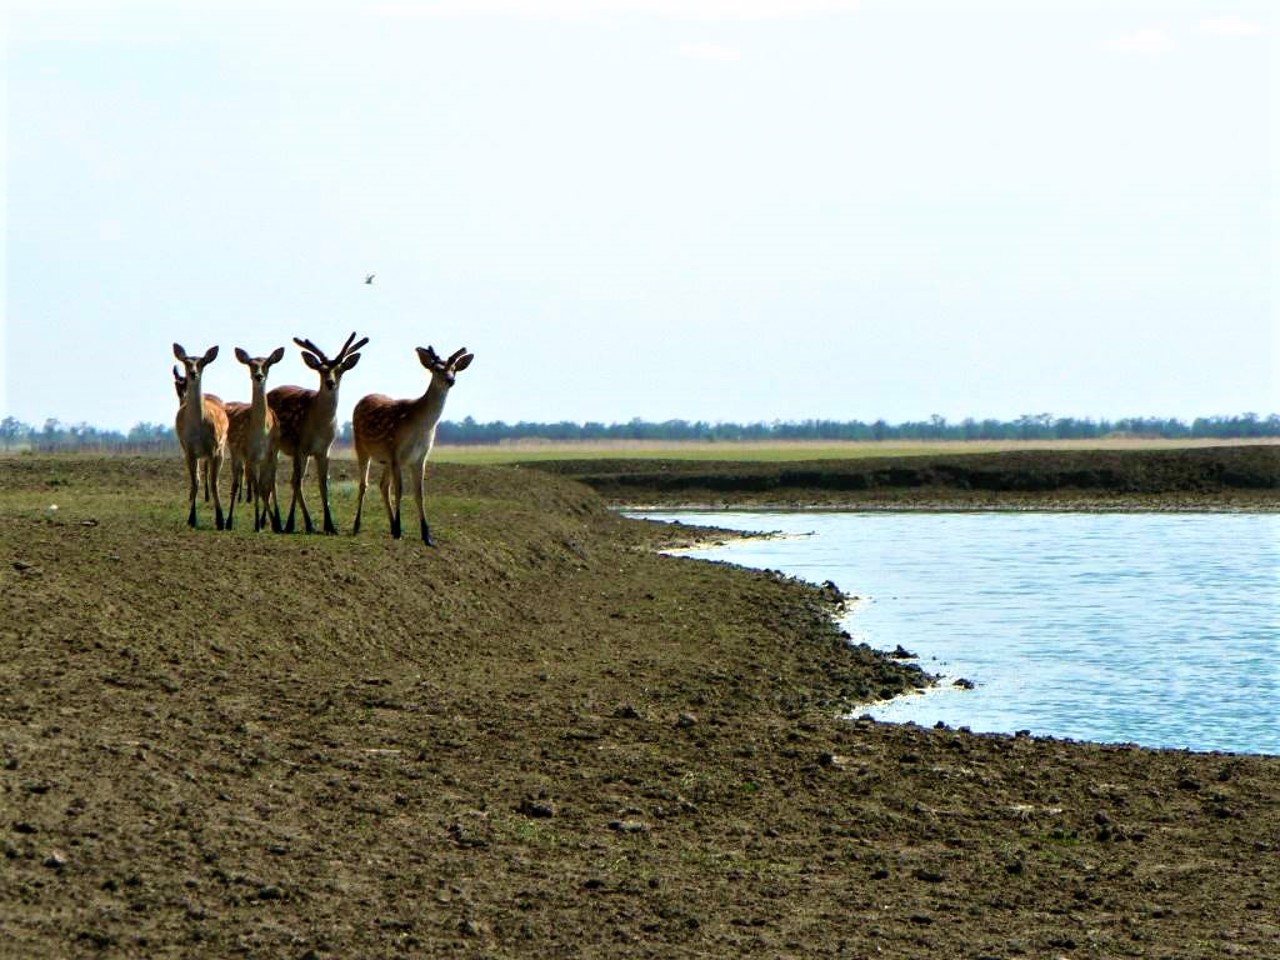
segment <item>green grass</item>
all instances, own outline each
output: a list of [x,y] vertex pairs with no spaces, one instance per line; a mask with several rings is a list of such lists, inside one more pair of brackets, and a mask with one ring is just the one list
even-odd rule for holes
[[698,442],[625,441],[611,442],[553,442],[531,441],[494,445],[457,446],[439,445],[432,452],[432,462],[489,465],[556,460],[639,459],[773,462],[960,454],[979,454],[1013,450],[1155,450],[1219,445],[1211,440],[1176,440],[1119,438],[1074,441],[896,441],[868,442],[864,441]]

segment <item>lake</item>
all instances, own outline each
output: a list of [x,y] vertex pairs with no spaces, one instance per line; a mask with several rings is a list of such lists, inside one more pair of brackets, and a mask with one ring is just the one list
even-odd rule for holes
[[[693,556],[779,571],[815,582],[831,581],[856,598],[844,625],[856,640],[887,651],[902,646],[918,656],[921,667],[944,678],[935,689],[856,710],[886,721],[966,726],[977,732],[1031,731],[1035,735],[1200,750],[1280,754],[1280,514],[978,513],[677,512],[642,516],[755,531],[777,531],[787,536],[692,551]],[[954,685],[961,678],[975,684],[970,691]]]

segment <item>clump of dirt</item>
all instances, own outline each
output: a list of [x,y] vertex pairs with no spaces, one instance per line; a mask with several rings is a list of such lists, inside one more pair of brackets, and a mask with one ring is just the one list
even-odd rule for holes
[[[584,485],[524,468],[432,468],[427,505],[440,548],[389,539],[385,517],[370,509],[359,538],[187,530],[183,468],[176,460],[0,458],[0,956],[506,957],[727,956],[1262,956],[1279,954],[1280,758],[1194,754],[839,720],[839,709],[922,682],[918,671],[843,638],[831,618],[838,593],[773,574],[658,554],[655,545],[687,541],[691,532],[618,517]],[[336,518],[348,530],[354,497],[350,464],[335,470]]]

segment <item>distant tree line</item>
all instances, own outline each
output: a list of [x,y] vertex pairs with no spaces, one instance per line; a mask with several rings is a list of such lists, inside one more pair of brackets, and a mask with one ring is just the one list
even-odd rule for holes
[[[1057,418],[1047,414],[1024,415],[1010,421],[991,419],[951,422],[940,416],[900,423],[824,420],[759,422],[746,424],[679,420],[652,422],[636,418],[625,423],[577,422],[479,422],[470,417],[460,421],[442,421],[438,427],[438,442],[454,445],[490,445],[523,440],[541,440],[554,442],[667,441],[733,442],[798,440],[841,441],[1015,440],[1092,439],[1119,435],[1149,438],[1231,439],[1280,437],[1280,414],[1201,417],[1189,422],[1171,418],[1142,417],[1113,420]],[[28,449],[43,452],[177,453],[179,448],[172,424],[138,423],[126,433],[97,428],[85,423],[67,425],[50,418],[39,429],[9,416],[0,422],[0,450]],[[338,442],[349,444],[353,436],[350,422],[343,426]]]
[[543,423],[521,421],[512,425],[501,421],[481,423],[469,417],[460,422],[444,421],[438,426],[438,441],[450,444],[491,444],[519,440],[582,441],[691,441],[714,442],[800,440],[838,441],[929,440],[1009,440],[1092,439],[1116,435],[1167,438],[1237,438],[1280,437],[1280,414],[1263,418],[1251,412],[1239,416],[1198,418],[1190,423],[1171,418],[1127,418],[1114,421],[1055,417],[1049,414],[1024,415],[1012,421],[967,419],[955,423],[936,415],[925,421],[909,421],[901,423],[824,420],[758,422],[746,424],[679,420],[656,422],[634,419],[625,423],[575,422]]

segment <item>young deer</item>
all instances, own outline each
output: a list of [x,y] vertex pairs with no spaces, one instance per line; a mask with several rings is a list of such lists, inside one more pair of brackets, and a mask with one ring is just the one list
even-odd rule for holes
[[185,366],[186,382],[175,423],[176,432],[183,448],[189,476],[189,506],[188,526],[197,526],[196,504],[199,485],[199,462],[207,461],[207,478],[211,486],[215,507],[216,529],[224,530],[224,517],[218,489],[218,475],[226,449],[228,422],[223,403],[213,395],[204,396],[201,385],[203,369],[217,357],[218,347],[213,345],[201,358],[188,356],[181,344],[173,343],[174,356]]
[[313,533],[314,527],[301,489],[309,457],[315,457],[323,506],[324,532],[331,535],[338,532],[331,515],[329,492],[329,453],[338,430],[337,417],[338,393],[342,375],[355,366],[360,357],[358,350],[368,343],[367,336],[356,343],[354,331],[332,361],[308,339],[293,338],[301,348],[303,361],[320,375],[319,391],[293,386],[279,386],[267,393],[267,403],[276,417],[280,451],[292,457],[291,505],[284,531],[294,532],[295,508],[300,503],[306,532]]
[[[181,408],[187,385],[187,380],[180,371],[179,367],[175,364],[173,372],[175,391]],[[207,504],[211,498],[207,473],[199,469],[198,463],[198,470],[203,479],[203,498]],[[216,400],[221,399],[211,394],[205,394],[206,398]]]
[[231,500],[226,522],[228,528],[232,528],[242,465],[247,487],[251,487],[255,533],[264,528],[269,518],[273,531],[281,532],[280,514],[276,489],[276,466],[278,454],[275,416],[267,405],[265,385],[270,367],[284,358],[284,347],[278,348],[267,357],[251,358],[244,349],[237,347],[235,351],[237,360],[249,368],[252,385],[252,399],[250,404],[237,404],[233,411],[228,403],[229,432],[228,436],[233,468]]
[[[252,498],[253,487],[247,464],[244,464],[236,458],[234,449],[229,451],[231,455],[231,466],[234,478],[243,474],[244,480],[245,502],[249,502]],[[235,401],[225,402],[215,395],[205,393],[206,398],[222,403],[231,421],[237,410],[248,409],[249,405]],[[180,405],[186,390],[187,381],[175,364],[173,371],[175,389]],[[201,471],[203,479],[204,502],[210,502],[209,477]],[[233,487],[232,498],[236,496],[235,483],[233,478]]]
[[[425,393],[418,399],[399,401],[378,393],[365,396],[356,405],[353,418],[355,447],[358,460],[359,490],[353,533],[359,532],[371,460],[385,465],[380,480],[380,489],[388,514],[392,536],[399,539],[402,534],[400,509],[405,465],[412,465],[415,472],[414,494],[424,544],[435,546],[424,511],[424,489],[426,462],[434,443],[437,425],[457,374],[472,363],[474,356],[462,348],[444,361],[429,347],[416,349],[420,362],[430,372],[431,380]],[[394,509],[391,500],[392,490],[394,494]]]

